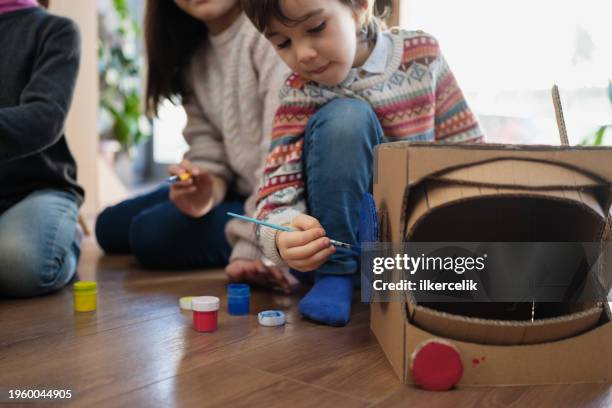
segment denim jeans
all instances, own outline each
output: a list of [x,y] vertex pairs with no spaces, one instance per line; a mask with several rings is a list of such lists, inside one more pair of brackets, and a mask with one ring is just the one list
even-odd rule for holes
[[212,211],[200,218],[194,218],[184,214],[169,200],[169,186],[163,186],[151,192],[129,199],[105,209],[98,217],[96,223],[96,235],[99,245],[108,254],[129,253],[134,255],[141,265],[147,268],[172,269],[188,269],[217,267],[227,264],[231,252],[231,248],[225,237],[224,228],[230,217],[225,212],[243,213],[243,198],[228,196],[225,201],[216,206]]
[[75,273],[80,253],[80,238],[76,232],[78,216],[78,207],[76,198],[71,193],[50,189],[33,192],[0,215],[0,296],[17,297],[27,297],[40,295],[60,289],[70,281]]
[[[325,105],[309,120],[305,136],[304,153],[307,205],[309,214],[318,219],[325,230],[328,237],[347,243],[358,244],[359,205],[363,194],[372,190],[373,167],[373,152],[376,145],[385,142],[384,134],[378,119],[371,106],[366,102],[355,99],[342,98],[333,100]],[[316,271],[325,274],[359,274],[359,255],[347,249],[337,248],[336,252]]]

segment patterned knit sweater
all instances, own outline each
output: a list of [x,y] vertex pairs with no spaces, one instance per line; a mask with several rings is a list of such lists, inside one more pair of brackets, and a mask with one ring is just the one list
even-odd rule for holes
[[[387,60],[387,65],[384,73],[357,80],[348,85],[342,84],[329,87],[306,81],[296,74],[290,75],[280,92],[281,102],[274,118],[270,150],[265,162],[264,171],[257,198],[256,217],[272,223],[287,224],[298,215],[307,211],[306,206],[302,157],[305,131],[308,121],[321,106],[336,98],[358,98],[369,102],[377,116],[388,141],[425,141],[455,143],[460,142],[482,142],[484,137],[475,116],[469,108],[455,78],[441,53],[436,39],[422,32],[394,29],[387,33],[392,39],[392,54]],[[280,266],[284,263],[278,253],[275,243],[276,230],[265,227],[259,227],[256,234],[265,255]]]

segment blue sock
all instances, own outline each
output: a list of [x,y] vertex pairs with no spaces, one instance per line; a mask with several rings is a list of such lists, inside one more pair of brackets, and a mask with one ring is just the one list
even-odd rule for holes
[[332,326],[345,326],[348,322],[350,318],[353,289],[353,275],[320,275],[311,289],[299,303],[299,311],[306,317],[312,320]]

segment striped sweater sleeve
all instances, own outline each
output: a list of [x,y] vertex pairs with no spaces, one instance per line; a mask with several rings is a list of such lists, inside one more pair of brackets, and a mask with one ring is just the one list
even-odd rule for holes
[[431,66],[435,88],[435,141],[439,142],[458,143],[480,143],[484,142],[484,135],[480,127],[476,116],[469,107],[462,91],[459,86],[455,77],[442,53],[440,51],[436,40],[432,39],[435,42],[436,58],[434,62]]
[[[299,78],[292,74],[281,91],[281,103],[277,110],[273,120],[270,150],[265,160],[263,175],[258,192],[256,208],[256,218],[272,223],[281,225],[288,224],[298,215],[306,211],[305,180],[303,165],[303,151],[305,131],[309,118],[315,113],[317,108],[300,87]],[[266,257],[278,265],[285,264],[277,250],[275,240],[277,230],[266,227],[258,226],[257,231],[258,241]]]
[[438,42],[434,37],[421,31],[392,30],[398,41],[402,41],[401,60],[397,69],[383,86],[371,86],[366,94],[378,117],[386,137],[390,141],[406,140],[456,143],[461,142],[482,142],[484,138],[476,117],[469,107],[453,73],[440,50]]

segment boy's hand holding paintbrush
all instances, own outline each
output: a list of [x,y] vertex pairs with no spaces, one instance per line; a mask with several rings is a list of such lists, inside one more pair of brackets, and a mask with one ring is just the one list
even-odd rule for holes
[[276,243],[279,253],[285,262],[292,268],[302,272],[306,272],[315,270],[324,263],[336,251],[336,247],[332,244],[332,240],[326,236],[325,231],[317,219],[311,216],[305,214],[301,214],[294,219],[289,226],[295,231],[279,231],[276,235]]
[[362,252],[359,244],[351,244],[326,237],[325,231],[317,219],[311,216],[305,214],[301,214],[294,218],[289,225],[280,225],[238,214],[227,212],[228,215],[280,231],[276,233],[276,245],[279,252],[285,263],[294,269],[303,272],[313,271],[326,262],[329,257],[336,251],[336,247],[344,248],[352,251],[358,254]]
[[225,181],[219,177],[185,159],[180,164],[169,166],[168,171],[171,177],[168,179],[171,185],[169,198],[176,206],[180,211],[195,218],[203,216],[212,210],[216,205],[222,201],[225,195],[227,187]]

